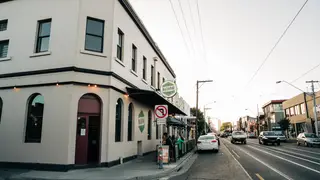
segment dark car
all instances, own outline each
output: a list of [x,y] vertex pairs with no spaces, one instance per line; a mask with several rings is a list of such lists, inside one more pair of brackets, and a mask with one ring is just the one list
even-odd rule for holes
[[262,131],[259,136],[259,138],[258,136],[259,144],[263,144],[265,145],[269,143],[271,143],[273,145],[275,144],[279,146],[280,144],[280,138],[274,133],[276,132],[270,131]]

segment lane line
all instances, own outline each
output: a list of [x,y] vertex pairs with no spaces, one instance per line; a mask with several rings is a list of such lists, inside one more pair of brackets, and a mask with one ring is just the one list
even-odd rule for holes
[[310,151],[297,148],[289,147],[285,147],[286,149],[299,150],[297,151],[307,152],[313,154],[320,155],[320,153],[316,152],[314,152]]
[[[305,157],[316,160],[320,161],[320,158],[318,158],[306,155],[300,153],[292,152],[288,150],[279,149],[275,148],[269,147],[259,145],[255,145],[253,146],[257,146],[265,149],[272,150],[279,152],[279,153],[287,155],[293,157],[297,157],[295,156],[291,156],[293,155],[285,154],[288,153],[294,154],[296,155]],[[320,165],[320,163],[316,163],[319,165]],[[287,152],[285,153],[283,152]],[[312,162],[314,162],[313,160]]]
[[270,153],[263,150],[261,150],[257,148],[253,147],[250,145],[248,147],[252,148],[265,153],[278,158],[291,163],[304,168],[317,173],[320,174],[320,171],[316,170],[301,164],[295,162],[284,158]]
[[232,151],[239,159],[240,157],[233,149]]
[[244,168],[239,161],[235,158],[226,145],[222,143],[233,158],[239,165],[248,177],[250,180],[253,180],[251,176],[249,174]]
[[264,180],[257,172],[256,175],[259,179],[260,180]]
[[255,160],[259,162],[270,169],[277,173],[281,176],[288,180],[294,180],[285,174],[272,167],[272,166],[264,162],[256,157],[252,155],[246,151],[239,147],[238,148],[238,149]]

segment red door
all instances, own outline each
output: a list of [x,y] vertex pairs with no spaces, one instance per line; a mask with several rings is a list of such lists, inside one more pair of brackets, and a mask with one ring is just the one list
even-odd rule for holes
[[75,162],[75,164],[87,164],[88,138],[88,116],[78,116],[77,121],[77,128],[76,143]]

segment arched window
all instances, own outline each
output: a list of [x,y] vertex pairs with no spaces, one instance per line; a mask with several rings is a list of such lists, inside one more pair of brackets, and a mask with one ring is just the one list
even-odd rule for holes
[[0,124],[1,122],[2,112],[3,106],[3,102],[0,96]]
[[148,112],[148,140],[151,140],[152,138],[152,130],[151,132],[152,126],[152,114],[150,109]]
[[134,111],[133,105],[134,104],[130,103],[128,109],[128,132],[127,130],[128,134],[127,139],[128,141],[132,141],[133,139],[133,109]]
[[25,136],[25,142],[35,142],[40,143],[41,141],[42,127],[43,121],[44,101],[44,97],[40,94],[34,94],[29,97],[27,110],[27,122]]
[[115,126],[115,142],[120,142],[122,138],[121,135],[122,119],[122,113],[123,103],[122,99],[119,98],[117,101],[116,108]]

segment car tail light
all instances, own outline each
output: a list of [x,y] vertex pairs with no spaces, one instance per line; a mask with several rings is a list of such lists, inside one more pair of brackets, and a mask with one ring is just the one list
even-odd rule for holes
[[213,139],[215,140],[210,141],[213,142],[217,142],[217,140]]
[[200,144],[202,142],[198,141],[197,140],[197,144]]

